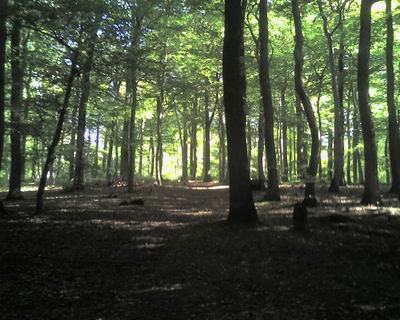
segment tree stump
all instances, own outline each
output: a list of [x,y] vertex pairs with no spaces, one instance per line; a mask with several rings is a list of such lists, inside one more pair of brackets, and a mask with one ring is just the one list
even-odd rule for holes
[[297,204],[294,206],[293,215],[293,230],[299,232],[304,232],[308,231],[308,224],[307,207],[302,204]]

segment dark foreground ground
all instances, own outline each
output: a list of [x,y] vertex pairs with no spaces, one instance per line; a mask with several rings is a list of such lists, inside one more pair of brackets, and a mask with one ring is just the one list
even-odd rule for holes
[[144,198],[145,206],[120,206],[121,201],[130,199],[123,188],[92,187],[83,193],[74,194],[55,191],[47,193],[47,210],[38,218],[26,219],[26,213],[32,208],[34,194],[28,194],[28,199],[21,203],[5,203],[12,212],[11,218],[1,217],[0,225],[0,319],[250,319],[400,319],[400,218],[397,200],[386,198],[385,203],[393,207],[374,208],[358,206],[361,189],[345,189],[341,197],[322,194],[323,204],[309,211],[310,233],[303,235],[290,231],[292,205],[302,197],[299,188],[286,186],[282,203],[257,203],[261,224],[252,228],[228,226],[223,222],[227,214],[227,190],[213,185],[192,187],[139,188],[135,196]]

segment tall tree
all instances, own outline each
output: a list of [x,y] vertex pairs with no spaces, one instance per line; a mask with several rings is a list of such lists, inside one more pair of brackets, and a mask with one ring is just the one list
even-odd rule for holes
[[301,102],[310,128],[312,141],[311,152],[307,171],[305,193],[305,202],[310,198],[315,202],[315,179],[317,174],[318,166],[319,138],[317,123],[310,100],[304,88],[302,77],[303,69],[303,62],[304,58],[303,53],[303,48],[304,38],[302,30],[302,24],[299,4],[299,0],[292,0],[292,11],[295,28],[295,48],[294,52],[295,64],[295,88]]
[[9,191],[7,197],[8,200],[23,199],[23,196],[21,192],[22,168],[21,136],[21,118],[22,110],[21,106],[22,102],[23,78],[23,72],[21,64],[21,46],[20,48],[22,22],[19,17],[15,17],[13,23],[11,34],[11,71],[12,75],[11,104],[11,121],[10,126],[11,134],[11,165],[9,183]]
[[[323,5],[321,0],[317,1],[323,24],[323,29],[327,41],[329,70],[331,75],[331,87],[334,104],[334,168],[333,177],[328,191],[335,192],[339,192],[339,186],[342,179],[344,162],[343,145],[344,142],[343,111],[341,107],[339,95],[338,76],[338,72],[336,66],[334,53],[333,36],[338,27],[342,24],[342,15],[340,11],[338,23],[331,29],[329,28],[328,19],[324,11]],[[330,3],[330,4],[332,8],[332,3]]]
[[6,49],[7,31],[6,24],[8,5],[8,0],[0,0],[0,170],[2,169],[3,157],[4,144],[5,132],[5,71],[6,53]]
[[370,106],[369,85],[369,68],[371,37],[371,7],[378,0],[365,0],[361,2],[360,15],[359,49],[358,56],[357,80],[359,107],[363,140],[364,144],[365,174],[364,190],[361,202],[364,204],[377,204],[381,203],[381,198],[379,190],[377,148],[375,138],[375,133]]
[[48,149],[47,156],[43,168],[37,194],[35,214],[39,214],[43,209],[43,201],[44,193],[47,181],[47,177],[51,166],[55,159],[55,154],[56,148],[60,141],[65,118],[69,104],[69,102],[73,85],[74,79],[78,72],[77,64],[78,60],[78,51],[75,51],[71,60],[71,70],[67,81],[64,98],[63,104],[59,112],[57,125],[53,137],[52,141]]
[[241,53],[243,46],[243,29],[245,4],[240,0],[225,0],[225,29],[223,51],[223,77],[224,99],[226,119],[227,136],[229,179],[229,210],[228,221],[232,223],[254,223],[258,221],[258,216],[255,208],[250,186],[250,175],[247,156],[245,128],[246,124],[245,105],[245,84],[246,78],[241,57]]
[[400,193],[400,139],[395,102],[395,89],[394,85],[395,79],[393,63],[393,46],[394,36],[393,25],[392,2],[391,0],[386,0],[386,26],[387,30],[386,49],[386,59],[387,81],[387,104],[389,117],[388,118],[388,129],[389,151],[391,174],[391,186],[390,191],[394,193]]
[[268,44],[269,40],[268,23],[268,13],[267,0],[260,0],[259,5],[259,46],[260,50],[259,59],[259,77],[261,94],[263,106],[263,110],[265,122],[265,140],[267,164],[267,193],[265,196],[265,200],[279,201],[280,197],[278,173],[274,134],[274,116],[273,103],[270,79],[269,55]]
[[93,66],[94,50],[95,45],[93,39],[88,45],[87,55],[82,67],[81,94],[78,109],[78,122],[76,143],[75,164],[73,187],[74,190],[80,190],[84,189],[84,181],[85,159],[85,138],[86,122],[87,104],[89,99],[91,83],[90,82],[90,74]]
[[213,111],[210,116],[209,99],[209,95],[207,90],[205,93],[205,97],[204,102],[205,100],[204,113],[204,138],[203,161],[203,182],[212,182],[211,171],[211,157],[210,153],[211,149],[210,143],[211,135],[211,126],[214,115]]

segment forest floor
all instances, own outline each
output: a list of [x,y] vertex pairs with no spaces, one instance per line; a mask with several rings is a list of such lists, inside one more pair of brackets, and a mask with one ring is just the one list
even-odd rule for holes
[[[227,319],[400,319],[400,210],[397,198],[384,195],[385,207],[363,207],[359,205],[362,189],[358,187],[346,187],[338,197],[319,190],[322,203],[309,211],[310,232],[302,235],[291,230],[293,204],[301,200],[302,192],[300,186],[282,186],[283,201],[256,203],[261,223],[254,227],[229,226],[226,222],[228,203],[228,189],[214,184],[192,184],[186,187],[171,184],[164,187],[139,187],[132,198],[144,198],[144,205],[119,205],[131,199],[123,187],[92,186],[80,193],[68,193],[61,190],[47,191],[46,211],[34,219],[27,216],[33,209],[35,193],[28,191],[26,201],[4,203],[11,215],[0,219],[0,319],[15,319]],[[263,193],[258,191],[253,194],[256,200],[262,198]]]

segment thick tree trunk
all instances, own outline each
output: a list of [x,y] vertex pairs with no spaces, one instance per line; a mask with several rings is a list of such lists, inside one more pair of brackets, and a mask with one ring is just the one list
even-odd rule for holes
[[47,176],[55,158],[55,154],[56,148],[60,141],[62,131],[65,117],[67,112],[68,107],[72,89],[74,79],[78,71],[77,67],[78,59],[78,54],[76,51],[72,59],[72,64],[70,74],[66,86],[63,104],[59,112],[57,125],[53,137],[52,142],[48,148],[46,160],[44,164],[38,189],[37,193],[35,214],[39,214],[43,209],[43,199],[47,180]]
[[84,189],[85,149],[84,147],[85,143],[86,117],[86,113],[87,103],[89,98],[90,92],[90,74],[92,67],[93,63],[94,51],[94,43],[92,42],[88,51],[88,54],[83,66],[82,72],[81,91],[81,95],[78,110],[78,121],[76,145],[75,164],[73,187],[74,190],[80,190]]
[[254,204],[250,186],[250,180],[246,146],[246,132],[245,128],[246,124],[245,105],[245,76],[241,54],[243,46],[243,27],[244,15],[241,0],[225,0],[225,30],[223,50],[223,72],[224,100],[226,120],[228,155],[229,179],[229,210],[228,221],[232,223],[254,223],[258,221],[257,213]]
[[394,95],[395,91],[394,84],[395,79],[393,63],[393,43],[394,37],[392,9],[391,11],[392,1],[390,0],[386,0],[386,23],[387,29],[386,52],[387,85],[387,104],[389,117],[388,118],[389,156],[390,154],[391,184],[390,192],[395,193],[400,193],[400,141],[399,128],[396,115],[395,97]]
[[203,182],[212,182],[211,171],[210,145],[211,125],[213,118],[213,113],[210,117],[209,102],[209,96],[207,90],[205,93],[205,97],[204,120],[204,138],[203,161]]
[[0,0],[0,170],[2,170],[3,158],[4,143],[5,135],[5,73],[6,51],[7,29],[6,24],[8,4],[8,0]]
[[302,80],[303,64],[303,45],[304,39],[302,31],[302,24],[298,0],[292,0],[292,10],[295,27],[295,48],[294,52],[295,62],[295,83],[296,91],[303,106],[310,129],[312,141],[311,153],[309,163],[307,170],[305,193],[305,201],[309,198],[315,199],[315,179],[317,174],[318,166],[319,140],[319,135],[316,120],[310,100],[305,91]]
[[365,172],[366,172],[364,186],[364,192],[361,200],[362,204],[378,204],[382,202],[379,190],[378,168],[377,151],[375,137],[375,133],[370,106],[369,87],[369,65],[371,38],[371,7],[375,0],[365,0],[361,2],[360,21],[359,51],[358,56],[358,70],[357,70],[359,105],[360,115],[364,146]]
[[21,192],[22,164],[21,139],[21,116],[22,110],[21,106],[22,102],[23,76],[23,71],[21,65],[21,51],[20,44],[21,22],[18,18],[15,18],[13,24],[11,35],[11,74],[12,80],[11,87],[11,121],[10,125],[11,147],[11,164],[9,184],[9,191],[7,197],[8,200],[23,199],[23,196]]
[[263,106],[263,111],[265,122],[265,140],[267,164],[267,191],[264,200],[280,201],[280,196],[278,172],[274,134],[274,116],[273,103],[269,71],[269,53],[268,44],[269,40],[268,25],[268,15],[267,0],[260,0],[259,5],[259,45],[260,49],[259,60],[259,74],[260,88]]

